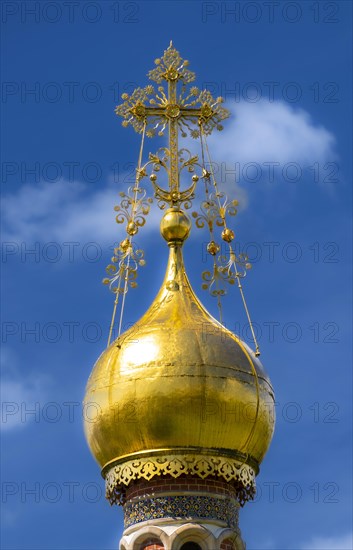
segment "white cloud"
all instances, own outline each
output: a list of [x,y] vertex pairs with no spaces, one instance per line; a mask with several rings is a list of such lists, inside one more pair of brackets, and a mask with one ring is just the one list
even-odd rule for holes
[[114,233],[115,225],[113,208],[117,201],[116,192],[110,187],[98,191],[92,192],[87,184],[75,182],[62,181],[53,183],[25,184],[16,193],[5,196],[2,203],[3,213],[4,235],[3,240],[9,240],[33,242],[38,241],[74,241],[104,240],[110,239]]
[[[46,399],[49,382],[49,378],[39,374],[31,374],[31,376],[24,376],[19,373],[16,368],[16,356],[9,350],[4,348],[2,352],[0,397],[1,395],[1,418],[0,427],[1,431],[8,431],[27,426],[34,421],[38,421],[40,414],[40,403]],[[37,411],[34,415],[29,411]]]
[[[6,195],[2,200],[3,220],[3,241],[30,242],[82,242],[86,243],[92,241],[102,244],[112,244],[122,236],[122,226],[116,224],[114,206],[120,203],[121,198],[116,187],[108,186],[93,192],[88,184],[62,180],[54,183],[25,184],[15,193]],[[147,217],[147,228],[156,223],[157,219],[152,210]]]
[[301,546],[301,550],[352,550],[353,546],[353,535],[351,532],[350,534],[344,535],[337,537],[318,537],[314,538],[309,542]]
[[36,419],[40,415],[39,402],[43,396],[42,385],[39,379],[30,381],[3,379],[1,386],[1,399],[2,403],[1,422],[0,426],[2,431],[8,431],[17,428],[24,427]]
[[297,162],[302,164],[311,164],[315,162],[325,162],[334,160],[336,156],[334,152],[335,139],[334,135],[322,126],[314,124],[309,114],[302,109],[295,108],[281,101],[260,101],[256,103],[242,102],[231,108],[231,118],[225,121],[224,130],[220,133],[215,133],[209,138],[214,160],[245,163],[252,162],[278,162],[282,165],[291,162]]
[[[53,183],[25,184],[15,193],[9,194],[3,198],[3,241],[37,242],[94,242],[111,245],[123,235],[122,226],[116,226],[113,208],[119,201],[118,189],[111,185],[95,190],[85,183],[60,181]],[[271,102],[261,101],[257,103],[240,102],[234,109],[233,117],[226,121],[225,128],[221,133],[215,132],[209,139],[213,162],[225,164],[226,170],[237,162],[242,166],[249,162],[255,163],[276,162],[282,166],[287,163],[296,162],[302,166],[331,161],[335,158],[334,148],[335,140],[334,135],[321,126],[314,125],[308,113],[300,109],[296,109],[282,102]],[[247,205],[247,195],[245,187],[234,184],[234,176],[221,177],[217,174],[218,179],[228,184],[225,189],[230,198],[238,198],[241,209]],[[148,217],[145,230],[154,229],[158,226],[161,214],[155,204]],[[192,153],[196,152],[196,141],[192,140]]]

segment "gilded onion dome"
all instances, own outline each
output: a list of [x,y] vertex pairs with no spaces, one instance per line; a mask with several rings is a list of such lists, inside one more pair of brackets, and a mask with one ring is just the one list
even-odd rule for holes
[[212,317],[196,297],[185,272],[182,254],[182,246],[190,231],[190,220],[176,205],[165,213],[161,223],[161,234],[169,244],[170,255],[164,280],[156,297],[147,311],[136,324],[120,336],[101,354],[89,378],[85,399],[86,406],[93,401],[99,413],[96,419],[85,422],[85,433],[92,452],[99,463],[107,483],[107,496],[111,502],[123,501],[125,487],[134,479],[168,475],[176,478],[183,474],[192,474],[204,478],[212,475],[236,484],[240,504],[252,497],[254,490],[254,478],[271,441],[274,427],[274,395],[270,381],[260,361],[246,344]]

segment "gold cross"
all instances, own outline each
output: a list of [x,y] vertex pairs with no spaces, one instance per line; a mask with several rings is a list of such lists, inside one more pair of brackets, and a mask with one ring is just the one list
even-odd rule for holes
[[[169,193],[164,192],[153,182],[158,196],[173,203],[180,202],[180,181],[179,157],[181,152],[178,148],[178,135],[180,130],[182,137],[189,135],[194,138],[198,138],[200,134],[209,135],[214,128],[222,129],[221,121],[229,116],[229,112],[222,106],[223,98],[219,97],[215,100],[208,90],[201,91],[196,87],[191,87],[187,92],[187,87],[195,78],[195,74],[188,69],[188,61],[182,59],[179,53],[173,46],[172,41],[162,57],[155,60],[156,67],[148,73],[149,79],[159,83],[157,90],[152,85],[135,89],[131,95],[126,93],[122,95],[123,103],[115,109],[116,114],[122,116],[124,126],[131,124],[136,131],[140,133],[146,132],[146,136],[153,137],[157,132],[162,137],[167,126],[169,134],[169,149],[164,149],[164,153],[168,156],[169,166],[168,173]],[[167,83],[167,94],[162,84],[166,81]]]

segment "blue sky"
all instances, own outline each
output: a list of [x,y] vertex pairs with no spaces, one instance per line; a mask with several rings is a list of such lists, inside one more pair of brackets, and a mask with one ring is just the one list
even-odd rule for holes
[[[122,227],[115,225],[113,207],[121,190],[127,190],[138,154],[139,138],[131,128],[123,129],[113,110],[122,93],[147,84],[146,74],[172,40],[197,76],[197,85],[225,97],[232,116],[209,142],[218,177],[229,195],[241,202],[234,226],[239,250],[248,252],[254,266],[243,285],[258,333],[263,361],[277,394],[277,424],[274,438],[258,478],[258,497],[241,511],[241,529],[249,550],[344,550],[352,547],[351,472],[351,386],[351,153],[352,149],[351,70],[352,21],[351,2],[171,2],[106,2],[2,2],[2,191],[3,225],[2,266],[2,548],[7,549],[116,549],[122,530],[122,511],[105,502],[99,470],[87,447],[82,430],[82,397],[91,368],[106,344],[113,297],[101,283],[114,243],[122,238]],[[161,283],[167,252],[157,232],[158,209],[137,241],[145,249],[147,264],[139,273],[140,286],[128,294],[125,323],[135,322],[148,306]],[[200,272],[205,268],[204,243],[208,237],[195,228],[185,248],[185,263],[194,288],[208,309],[216,315],[216,304],[201,288]],[[225,323],[248,340],[246,320],[237,292],[230,292],[225,308]],[[155,151],[157,144],[148,140],[147,150]]]

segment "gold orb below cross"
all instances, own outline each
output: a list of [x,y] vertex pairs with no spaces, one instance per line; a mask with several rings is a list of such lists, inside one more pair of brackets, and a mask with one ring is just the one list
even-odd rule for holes
[[176,207],[167,210],[164,215],[161,221],[160,228],[161,233],[164,239],[170,244],[181,244],[188,238],[191,228],[191,222],[188,216],[181,210]]

